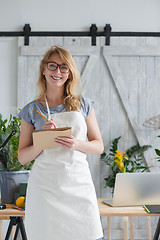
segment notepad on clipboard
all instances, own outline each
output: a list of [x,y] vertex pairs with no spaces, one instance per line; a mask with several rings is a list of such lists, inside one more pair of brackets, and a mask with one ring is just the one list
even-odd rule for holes
[[33,145],[35,150],[42,150],[52,148],[60,146],[54,141],[55,139],[56,138],[60,136],[63,137],[71,137],[71,127],[65,127],[63,128],[48,129],[42,130],[34,130],[32,134],[33,138]]

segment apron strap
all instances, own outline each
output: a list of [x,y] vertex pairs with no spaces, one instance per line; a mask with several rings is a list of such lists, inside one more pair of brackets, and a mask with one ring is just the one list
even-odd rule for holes
[[48,120],[51,120],[51,116],[48,104],[47,99],[45,94],[45,100],[48,114]]

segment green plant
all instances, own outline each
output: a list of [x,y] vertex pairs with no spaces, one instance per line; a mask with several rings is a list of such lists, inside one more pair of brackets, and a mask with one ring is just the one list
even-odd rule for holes
[[135,145],[130,148],[125,152],[122,152],[118,151],[118,143],[121,137],[117,137],[119,138],[114,139],[111,146],[110,151],[110,152],[107,156],[106,152],[103,152],[101,155],[101,160],[105,162],[105,164],[109,166],[111,171],[111,173],[108,177],[104,178],[106,184],[105,187],[108,187],[113,188],[115,183],[116,174],[120,172],[129,172],[131,173],[139,170],[139,171],[143,172],[150,168],[146,166],[145,165],[142,157],[145,151],[146,151],[151,147],[150,145],[146,145],[140,146],[139,144]]
[[10,117],[8,121],[8,119],[2,119],[2,116],[0,113],[0,146],[2,146],[2,145],[7,138],[11,133],[14,129],[16,132],[16,134],[14,134],[5,146],[0,151],[0,170],[16,171],[23,170],[30,170],[33,164],[33,162],[30,163],[23,166],[20,163],[18,160],[18,150],[20,131],[20,126],[21,122],[19,118],[11,115],[10,113]]

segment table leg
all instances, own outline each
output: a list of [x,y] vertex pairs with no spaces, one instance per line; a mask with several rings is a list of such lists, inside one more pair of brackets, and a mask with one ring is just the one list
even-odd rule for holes
[[148,216],[147,219],[148,233],[148,240],[151,240],[151,225],[150,216]]
[[16,218],[12,217],[11,217],[9,225],[5,239],[5,240],[9,240],[11,232],[13,225],[16,225]]
[[111,240],[111,230],[110,217],[108,215],[107,219],[108,217],[107,221],[108,225],[108,240]]
[[134,230],[133,217],[129,217],[130,227],[130,239],[133,240],[134,240]]
[[2,225],[3,221],[1,219],[0,221],[0,240],[2,240]]
[[27,237],[24,225],[23,219],[20,217],[19,220],[19,225],[22,237],[23,240],[27,240]]
[[154,240],[158,240],[158,239],[160,232],[160,217],[158,221],[158,222],[155,233],[153,239]]
[[17,224],[16,231],[14,237],[14,239],[12,240],[17,240],[18,235],[20,227],[19,228],[19,224]]
[[14,226],[12,227],[11,240],[13,240],[15,235],[16,230],[16,226]]
[[128,240],[128,217],[126,216],[123,217],[124,229],[124,240]]
[[17,228],[15,233],[14,240],[16,240],[18,235],[18,231],[20,230],[21,232],[22,240],[27,240],[27,238],[25,230],[23,221],[22,217],[11,217],[10,220],[9,226],[7,232],[5,239],[5,240],[9,240],[10,238],[11,233],[13,226],[16,226]]

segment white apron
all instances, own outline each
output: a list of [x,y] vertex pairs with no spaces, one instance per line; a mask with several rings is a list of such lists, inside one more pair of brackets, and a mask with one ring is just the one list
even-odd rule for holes
[[[67,150],[61,147],[49,149],[44,150],[40,156],[36,160],[30,174],[27,192],[26,211],[25,224],[28,237],[29,240],[94,240],[103,236],[99,213],[96,195],[88,164],[86,158],[86,154],[75,150]],[[86,137],[87,129],[85,120],[80,112],[62,112],[51,115],[52,116],[57,127],[72,127],[72,135],[78,139],[86,141]]]

